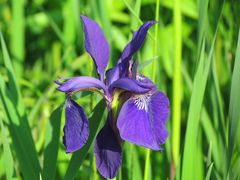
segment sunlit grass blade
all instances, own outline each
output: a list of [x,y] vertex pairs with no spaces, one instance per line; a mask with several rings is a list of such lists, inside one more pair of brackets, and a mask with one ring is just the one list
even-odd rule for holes
[[38,159],[37,153],[35,148],[34,143],[28,123],[27,117],[24,112],[24,107],[21,101],[21,97],[20,95],[18,86],[15,80],[15,76],[5,43],[1,35],[1,42],[3,54],[4,64],[6,68],[8,77],[8,88],[5,83],[1,74],[0,75],[0,96],[4,114],[6,115],[6,119],[8,123],[8,129],[9,129],[13,145],[15,149],[16,155],[19,162],[21,171],[22,171],[23,175],[26,179],[34,178],[38,178],[41,171],[40,165]]
[[240,117],[240,113],[239,109],[240,105],[240,85],[239,87],[240,81],[240,29],[239,31],[238,38],[238,42],[236,52],[235,60],[232,78],[231,87],[230,98],[229,117],[230,124],[229,125],[229,130],[228,151],[227,168],[229,174],[229,170],[232,157],[233,150],[236,143],[236,135],[238,130]]
[[1,135],[3,137],[1,138],[3,142],[3,155],[2,153],[4,160],[4,165],[6,173],[6,176],[7,180],[11,180],[13,178],[14,172],[14,163],[12,153],[10,147],[10,145],[8,141],[5,127],[1,118],[0,116]]
[[212,170],[214,163],[211,163],[208,169],[207,174],[205,180],[210,180],[211,176]]
[[[159,29],[158,31],[159,25],[159,18],[160,4],[160,0],[158,0],[156,1],[155,16],[155,21],[158,22],[155,26],[155,31],[153,45],[153,57],[156,57],[158,53],[158,47],[159,33]],[[152,80],[155,81],[156,81],[157,71],[160,69],[156,67],[159,65],[157,65],[157,61],[153,61],[152,66]]]
[[21,97],[19,88],[16,80],[16,76],[15,76],[13,67],[8,53],[6,45],[3,38],[2,34],[0,32],[1,44],[3,56],[3,59],[4,65],[7,71],[9,87],[10,91],[13,96],[14,102],[16,106],[21,112],[21,114],[23,113],[23,109],[21,103]]
[[45,144],[44,151],[44,159],[42,176],[44,180],[45,179],[47,180],[50,179],[55,179],[57,164],[57,159],[59,146],[60,136],[60,127],[61,123],[62,107],[64,105],[60,105],[59,107],[55,109],[51,115],[47,128]]
[[14,61],[13,62],[17,76],[19,79],[21,77],[23,72],[23,68],[25,53],[25,21],[24,12],[25,0],[13,0],[11,1],[12,7],[12,13],[13,19],[12,17],[12,22],[11,27],[12,25],[11,34],[11,53],[12,51]]
[[143,178],[143,176],[140,165],[141,165],[140,161],[139,160],[139,154],[134,146],[132,144],[133,148],[132,146],[133,150],[132,148],[133,151],[132,156],[133,154],[132,163],[132,180],[138,179],[136,180],[142,180]]
[[124,2],[126,6],[135,18],[137,19],[140,24],[143,24],[142,20],[140,19],[136,11],[134,11],[134,10],[130,5],[127,0],[124,0]]
[[[183,160],[182,179],[194,179],[196,172],[196,167],[194,163],[194,154],[196,153],[196,149],[197,131],[199,127],[199,122],[201,109],[207,81],[211,65],[214,47],[215,47],[215,42],[218,29],[219,20],[222,14],[223,4],[222,4],[220,16],[216,18],[217,26],[215,31],[214,29],[214,37],[212,41],[210,50],[206,59],[205,48],[206,41],[205,38],[204,33],[207,30],[203,28],[202,29],[203,32],[200,32],[201,47],[199,51],[199,59],[196,73],[194,78],[192,94],[189,107],[188,118],[187,128],[186,132],[184,149]],[[208,1],[204,1],[206,2],[201,2],[200,10],[206,12],[208,6],[203,4],[207,3],[208,5]],[[206,28],[207,14],[202,21],[202,25]],[[202,6],[205,7],[206,8],[202,8]]]
[[[73,45],[74,41],[75,41],[76,31],[76,24],[74,8],[74,0],[69,0],[64,3],[63,10],[64,22],[63,33],[65,37],[66,43],[69,45]],[[80,14],[79,17],[77,18],[80,18]]]
[[199,123],[200,115],[203,99],[204,94],[206,86],[207,80],[209,74],[210,68],[213,52],[216,33],[215,34],[214,39],[212,44],[211,49],[206,62],[206,65],[204,65],[205,53],[205,40],[201,42],[203,42],[201,48],[200,58],[198,66],[197,71],[194,78],[192,94],[190,102],[188,117],[187,129],[186,133],[184,149],[183,160],[182,179],[194,179],[196,168],[195,169],[194,158],[194,154],[196,154],[196,151],[197,131],[199,127]]
[[[196,140],[197,142],[197,130],[199,126],[199,122],[200,114],[203,98],[204,92],[205,90],[208,73],[209,72],[211,59],[210,58],[208,64],[208,68],[204,69],[204,53],[205,45],[205,41],[203,41],[202,49],[201,54],[201,59],[200,59],[197,71],[195,75],[193,86],[192,94],[190,104],[188,118],[187,128],[185,140],[183,159],[182,175],[182,179],[193,179],[196,173],[196,166],[194,162],[194,158],[197,151],[196,147],[197,145]],[[204,74],[204,70],[208,70]]]
[[145,152],[146,152],[145,155],[146,156],[145,159],[144,174],[144,178],[142,179],[147,180],[152,179],[150,178],[151,176],[151,150],[150,149],[146,149]]
[[200,180],[204,179],[204,169],[203,158],[204,154],[203,156],[202,145],[202,132],[201,128],[198,132],[197,138],[197,142],[196,153],[194,160],[195,161],[194,163],[197,170],[196,169],[195,179],[199,179]]
[[[136,15],[136,12],[134,10],[127,1],[128,0],[124,0],[124,2],[129,11],[131,12],[133,16],[137,19],[140,24],[143,24],[143,22],[139,17],[137,13]],[[155,40],[154,37],[150,32],[149,30],[147,33],[152,40]]]
[[[141,1],[142,0],[136,0],[135,4],[134,9],[133,9],[135,13],[133,14],[136,14],[137,17],[140,17]],[[131,20],[131,28],[133,31],[137,29],[139,25],[139,23],[135,17],[133,16],[135,15],[132,15]]]
[[15,106],[11,99],[7,98],[12,96],[8,93],[1,75],[0,76],[0,95],[2,103],[3,108],[8,122],[8,126],[14,147],[20,166],[20,168],[23,174],[24,178],[28,179],[33,178],[38,178],[40,171],[40,167],[35,149],[33,142],[32,137],[29,137],[29,129],[26,129],[26,123],[25,125],[23,124],[26,119],[20,119],[19,113],[17,111]]
[[181,67],[182,51],[182,26],[181,9],[181,5],[180,0],[175,0],[174,3],[174,47],[175,51],[174,56],[174,61],[173,82],[173,90],[172,119],[172,147],[173,165],[176,167],[178,164],[180,148],[180,142],[181,122],[181,107],[182,87],[182,82],[181,71],[182,65]]
[[[218,134],[215,129],[207,111],[206,107],[203,107],[201,113],[201,115],[200,122],[206,137],[207,142],[211,145],[211,150],[212,151],[208,152],[212,154],[208,154],[208,159],[210,163],[209,157],[212,156],[213,156],[213,160],[216,168],[218,169],[216,170],[220,170],[220,167],[222,167],[221,162],[223,161],[223,157],[221,158],[220,154],[223,153],[220,145],[221,141],[220,143],[218,139]],[[189,75],[185,70],[187,69],[183,68],[183,75],[185,82],[186,80],[187,87],[191,93],[192,90],[192,83],[191,79]]]
[[215,162],[216,169],[217,167],[218,171],[221,165],[220,162],[220,158],[221,150],[219,146],[218,137],[216,132],[214,128],[210,118],[207,112],[206,108],[203,108],[201,115],[201,119],[200,121],[203,129],[206,136],[207,140],[208,143],[212,144],[212,150],[211,152],[213,157],[213,161]]
[[105,101],[103,100],[101,100],[96,106],[93,111],[93,113],[90,119],[89,118],[90,133],[89,138],[85,146],[80,150],[74,153],[73,154],[69,163],[69,165],[65,175],[64,179],[69,180],[74,179],[75,176],[78,170],[86,156],[88,152],[92,145],[97,133],[101,122],[103,118],[103,115],[105,107]]

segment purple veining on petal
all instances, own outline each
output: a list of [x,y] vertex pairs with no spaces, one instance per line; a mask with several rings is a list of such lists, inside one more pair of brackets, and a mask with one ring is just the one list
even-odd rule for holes
[[166,123],[169,116],[169,102],[167,97],[161,92],[158,91],[153,94],[148,94],[136,95],[131,98],[124,103],[120,111],[117,121],[117,125],[121,138],[132,143],[149,148],[155,150],[161,150],[161,144],[163,144],[168,136],[168,133],[166,127]]
[[70,99],[66,100],[65,116],[66,122],[65,121],[64,131],[63,142],[67,153],[74,152],[82,148],[86,143],[89,136],[89,130],[88,121],[86,116],[82,107],[80,106],[74,101]]
[[78,77],[74,77],[68,80],[67,81],[60,84],[59,82],[56,84],[59,84],[59,88],[58,86],[57,90],[67,93],[80,90],[83,89],[89,89],[93,88],[102,89],[105,93],[107,90],[107,89],[104,83],[99,80],[95,78],[84,76],[80,76]]
[[83,25],[84,32],[85,38],[85,47],[86,51],[90,54],[94,61],[100,80],[103,81],[104,79],[104,73],[107,66],[109,57],[110,49],[107,41],[101,29],[97,23],[93,20],[85,16],[81,16],[82,21]]
[[97,168],[100,174],[105,178],[110,178],[110,179],[114,178],[117,174],[120,167],[122,163],[122,151],[117,136],[112,129],[109,123],[109,121],[107,121],[105,125],[101,130],[97,136],[94,147],[94,152],[95,152]]
[[144,93],[145,93],[151,90],[151,86],[149,87],[148,87],[144,84],[136,80],[129,78],[121,78],[111,84],[109,88],[109,92],[114,92],[112,91],[116,88],[121,89],[135,93],[139,94]]

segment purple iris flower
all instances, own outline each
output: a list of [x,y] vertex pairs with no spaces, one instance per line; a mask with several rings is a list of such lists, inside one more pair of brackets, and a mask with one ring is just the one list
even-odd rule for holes
[[64,81],[56,81],[59,91],[66,93],[66,105],[65,114],[66,120],[64,128],[64,134],[63,141],[67,154],[78,150],[86,144],[89,134],[89,128],[87,118],[83,108],[72,99],[72,95],[80,91],[91,91],[98,92],[106,101],[108,112],[108,117],[104,127],[100,131],[97,136],[95,141],[94,150],[96,157],[97,168],[101,175],[106,178],[112,178],[116,176],[122,163],[122,152],[121,145],[123,141],[128,141],[134,144],[155,150],[160,151],[162,150],[161,146],[165,141],[168,136],[168,132],[166,128],[167,120],[169,116],[169,100],[163,93],[159,91],[154,83],[146,77],[137,73],[137,62],[132,60],[132,56],[139,50],[143,43],[147,34],[148,29],[157,22],[149,21],[145,23],[133,34],[133,38],[124,49],[120,57],[116,66],[110,69],[105,72],[108,62],[110,49],[107,41],[101,29],[97,23],[85,16],[81,16],[85,38],[85,48],[92,58],[95,64],[98,76],[98,79],[84,76],[70,78]]

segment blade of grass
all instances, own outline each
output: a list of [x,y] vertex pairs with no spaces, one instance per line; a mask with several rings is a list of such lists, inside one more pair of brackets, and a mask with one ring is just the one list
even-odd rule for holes
[[[172,134],[172,148],[173,162],[175,167],[175,169],[178,164],[180,147],[180,143],[181,115],[181,106],[182,86],[181,68],[182,48],[182,30],[181,9],[181,5],[180,0],[175,0],[174,3],[174,47],[175,51],[174,56],[174,62],[173,83],[173,104],[172,106],[173,110],[172,129],[173,127]],[[175,172],[172,173],[175,174]]]
[[[140,17],[141,1],[142,0],[136,0],[134,8],[134,11],[137,17]],[[139,23],[135,17],[133,16],[135,15],[132,15],[131,20],[131,28],[133,31],[138,28],[139,24]]]
[[[158,33],[159,23],[157,23],[155,26],[155,32],[154,37],[155,35],[155,41],[152,42],[154,43],[153,50],[153,57],[156,57],[157,56],[158,44],[158,40],[159,38]],[[159,22],[159,18],[160,4],[160,0],[157,0],[156,3],[155,16],[155,20],[158,22]],[[152,66],[152,78],[155,82],[156,79],[157,61],[153,61]]]
[[240,29],[239,31],[238,38],[238,42],[236,51],[236,55],[235,60],[233,72],[231,86],[230,98],[229,115],[229,130],[228,147],[227,170],[229,174],[230,169],[230,165],[232,157],[233,151],[235,144],[236,136],[239,125],[240,115],[239,106],[240,108],[240,85],[239,87],[240,81]]
[[0,116],[1,133],[2,135],[3,147],[3,151],[4,165],[6,173],[6,176],[7,180],[11,180],[13,178],[14,172],[14,163],[11,151],[10,145],[7,138],[6,130],[5,128],[2,120]]
[[63,13],[64,23],[63,32],[66,42],[68,45],[72,45],[74,42],[76,34],[76,29],[75,25],[76,23],[75,18],[74,14],[75,15],[74,9],[75,7],[73,5],[75,0],[69,0],[65,2],[63,6]]
[[6,45],[3,38],[2,33],[0,33],[1,43],[2,50],[3,54],[3,58],[5,69],[6,67],[8,79],[9,89],[13,97],[15,105],[18,109],[20,112],[22,116],[23,114],[23,110],[21,98],[20,92],[15,76],[13,67],[10,59]]
[[150,156],[151,158],[151,150],[150,149],[146,149],[146,153],[144,154],[146,154],[145,161],[144,176],[144,180],[148,180],[151,179],[150,176],[151,164],[150,160],[151,162]]
[[203,99],[204,94],[206,86],[207,80],[209,74],[213,52],[215,41],[216,35],[216,31],[215,33],[214,40],[213,40],[210,52],[207,59],[206,64],[204,67],[205,51],[205,39],[202,44],[201,49],[199,64],[197,68],[197,71],[194,78],[192,94],[190,102],[187,125],[187,126],[184,149],[183,160],[182,179],[194,179],[196,173],[195,172],[196,170],[194,162],[194,154],[196,154],[197,131],[199,127],[199,123],[200,115]]
[[20,119],[19,113],[17,111],[15,107],[13,102],[7,97],[10,97],[9,90],[6,89],[4,82],[1,75],[0,76],[0,95],[2,106],[8,122],[8,126],[16,155],[20,165],[20,170],[22,171],[24,179],[29,179],[33,178],[37,179],[39,175],[40,170],[40,166],[37,158],[37,154],[33,146],[33,140],[27,135],[29,135],[27,131],[28,131],[22,122],[26,120],[24,119]]
[[[205,56],[205,39],[203,34],[203,37],[202,42],[200,48],[199,60],[196,73],[194,78],[192,94],[189,107],[187,128],[186,132],[184,149],[183,160],[182,179],[194,179],[195,177],[196,168],[194,162],[194,154],[196,153],[196,149],[197,131],[199,127],[199,123],[200,115],[203,99],[204,94],[208,77],[211,65],[214,47],[215,45],[216,36],[218,31],[219,20],[222,14],[222,11],[224,4],[223,2],[221,12],[219,16],[216,20],[217,20],[217,26],[215,31],[214,36],[208,56],[206,62],[204,62]],[[208,2],[204,2],[207,3],[208,5]],[[206,18],[205,20],[202,21],[206,21]]]
[[15,79],[15,76],[5,43],[3,38],[1,34],[1,43],[2,47],[4,64],[7,71],[8,79],[8,89],[0,73],[0,96],[3,109],[8,121],[8,126],[12,140],[16,153],[23,175],[26,179],[35,178],[37,179],[41,170],[37,154],[31,132],[28,122],[27,118],[24,112],[24,107],[22,102],[20,93],[18,85]]
[[[124,2],[129,11],[131,12],[134,17],[138,20],[140,24],[143,24],[143,22],[135,12],[126,0],[124,0]],[[150,32],[149,30],[148,32],[147,32],[150,38],[154,41],[155,41],[154,37],[153,36]]]
[[59,145],[60,133],[61,117],[62,113],[62,109],[63,105],[60,105],[59,107],[55,109],[51,115],[47,128],[45,144],[43,170],[42,174],[42,178],[47,180],[50,179],[55,179],[57,164],[57,160]]
[[[216,130],[215,130],[211,120],[207,111],[205,107],[204,106],[201,113],[201,117],[200,122],[206,136],[207,140],[211,145],[212,143],[212,153],[214,162],[217,169],[219,171],[221,164],[220,165],[221,160],[219,159],[221,152],[221,151]],[[191,93],[192,90],[192,81],[188,73],[187,71],[186,73],[186,69],[185,67],[181,70],[183,70],[183,76],[188,88]]]
[[74,179],[75,176],[78,170],[86,156],[88,152],[91,147],[94,140],[98,131],[101,121],[103,118],[104,111],[105,107],[105,101],[103,100],[101,100],[95,107],[93,111],[93,113],[90,119],[89,120],[90,131],[90,135],[86,144],[82,149],[74,153],[73,154],[70,161],[68,168],[65,175],[64,179],[69,180]]
[[207,174],[205,180],[210,180],[211,176],[211,174],[214,163],[211,163],[208,169]]
[[22,74],[24,62],[25,50],[25,34],[24,36],[25,31],[25,27],[24,8],[25,0],[13,0],[11,1],[12,7],[12,13],[13,19],[12,17],[11,32],[11,51],[13,55],[14,63],[15,70],[18,78],[19,78],[23,75]]

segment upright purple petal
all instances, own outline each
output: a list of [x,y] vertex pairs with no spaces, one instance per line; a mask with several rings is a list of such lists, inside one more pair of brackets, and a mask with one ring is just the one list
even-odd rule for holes
[[134,62],[133,60],[131,71],[133,80],[134,79],[138,78],[137,77],[137,74],[138,62],[136,59]]
[[110,85],[109,90],[111,92],[116,88],[121,89],[135,93],[140,94],[145,93],[149,91],[150,91],[152,86],[147,86],[148,84],[143,83],[139,81],[129,78],[121,78],[117,80]]
[[95,152],[97,168],[100,174],[105,178],[110,178],[110,179],[114,178],[117,174],[120,167],[122,163],[122,152],[120,144],[117,136],[112,129],[109,123],[109,121],[107,121],[105,125],[102,129],[97,136],[96,141],[94,147],[94,152]]
[[89,136],[89,130],[88,121],[86,116],[82,107],[80,106],[74,101],[70,99],[66,100],[65,116],[66,122],[65,121],[64,131],[63,142],[67,153],[74,152],[82,148],[86,143]]
[[[114,67],[108,70],[107,69],[106,76],[106,84],[109,86],[114,82],[120,78],[125,77],[132,77],[128,75],[129,71],[129,62],[121,62],[119,63]],[[128,69],[123,69],[126,68]]]
[[101,29],[97,23],[93,20],[85,16],[81,16],[82,21],[83,25],[84,32],[85,38],[85,47],[86,51],[90,54],[94,61],[95,65],[97,69],[97,72],[101,81],[105,80],[104,79],[104,74],[106,67],[108,63],[109,54],[110,50],[109,45]]
[[65,82],[61,83],[62,82],[58,82],[56,83],[60,86],[56,89],[58,90],[67,93],[69,92],[78,91],[86,89],[90,89],[94,88],[101,89],[105,92],[107,91],[105,84],[99,80],[95,78],[84,76],[80,76],[78,77],[74,77],[70,79]]
[[122,139],[138,145],[146,147],[155,150],[161,150],[161,146],[165,141],[168,136],[168,132],[166,128],[166,123],[169,116],[169,102],[167,97],[162,93],[157,91],[153,94],[148,94],[136,95],[134,96],[124,103],[120,111],[117,121],[117,126],[119,130],[120,135]]
[[106,71],[106,83],[109,87],[114,81],[116,81],[118,78],[119,80],[121,68],[120,64],[117,64],[116,66]]
[[139,50],[143,43],[147,34],[148,29],[157,22],[155,21],[149,21],[145,23],[135,32],[134,33],[132,40],[129,42],[123,51],[121,56],[119,60],[119,63],[123,61],[129,61],[134,54]]

